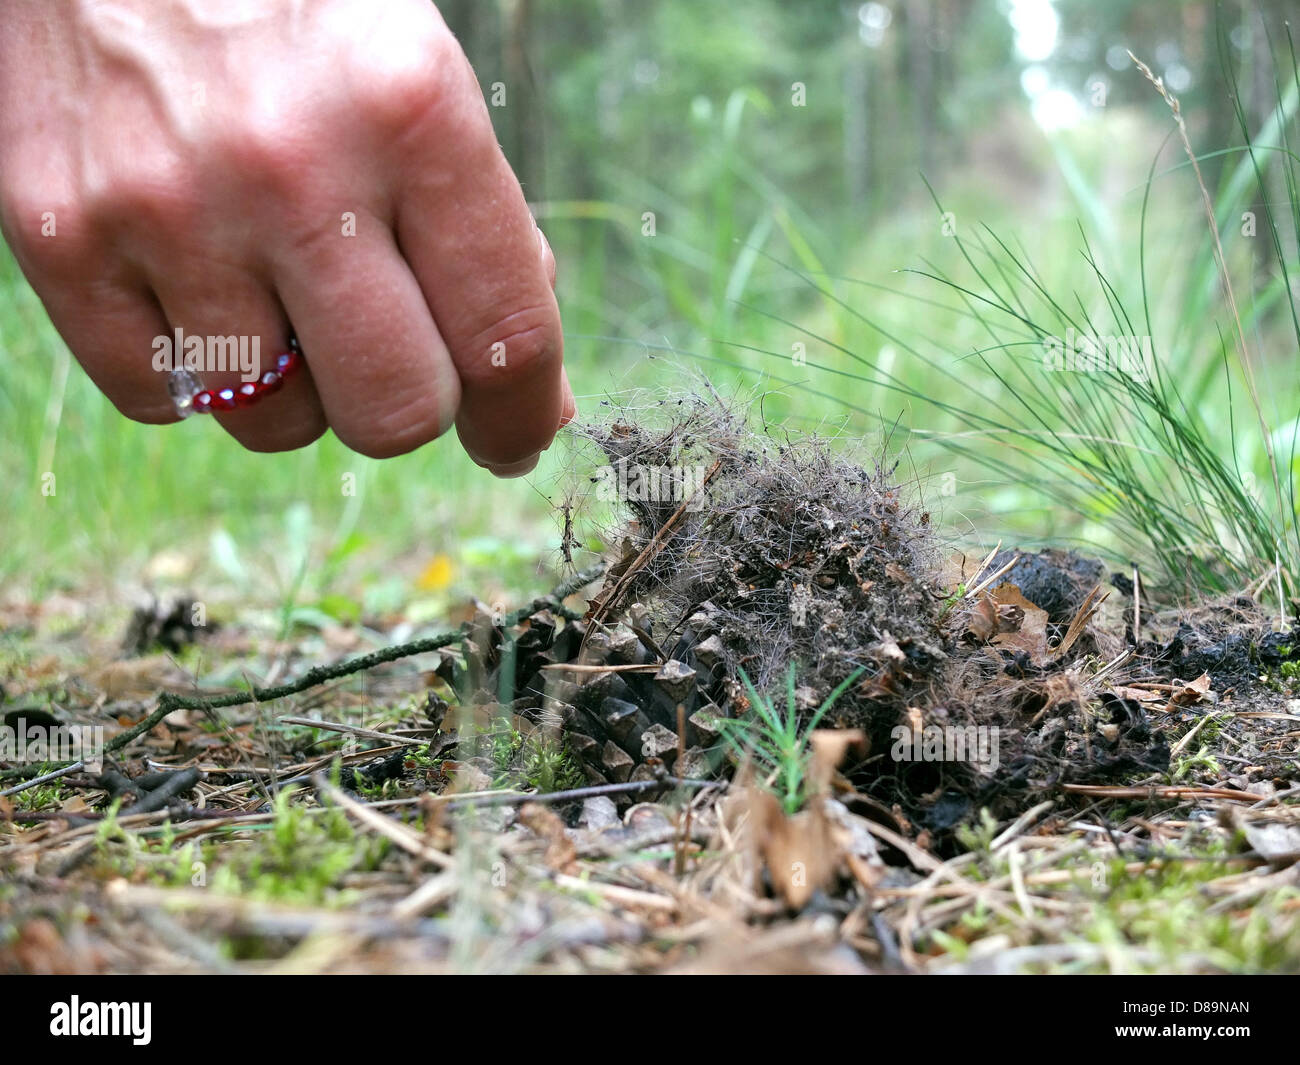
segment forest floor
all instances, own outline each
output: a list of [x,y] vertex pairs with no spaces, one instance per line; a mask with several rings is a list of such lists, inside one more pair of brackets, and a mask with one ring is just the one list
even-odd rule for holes
[[[0,972],[1255,972],[1300,970],[1300,643],[1248,593],[1182,606],[1162,605],[1129,576],[1068,553],[939,550],[928,519],[876,469],[844,463],[818,444],[772,446],[703,407],[659,433],[614,422],[591,435],[628,486],[651,469],[668,471],[658,493],[632,491],[626,536],[597,566],[517,611],[471,603],[442,635],[394,617],[283,634],[252,616],[211,626],[183,599],[124,609],[95,595],[0,601],[4,736],[0,793]],[[85,763],[40,784],[32,776],[60,764],[34,743],[71,734],[86,727]]]

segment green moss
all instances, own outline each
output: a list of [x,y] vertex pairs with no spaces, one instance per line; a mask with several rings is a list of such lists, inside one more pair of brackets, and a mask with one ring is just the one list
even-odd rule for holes
[[211,876],[211,886],[219,892],[262,900],[318,905],[341,905],[353,900],[353,893],[339,887],[339,880],[350,871],[374,869],[387,851],[387,840],[357,836],[341,809],[311,810],[294,802],[294,788],[279,792],[273,803],[273,821],[246,846],[232,847],[228,842],[219,848],[204,848],[205,860],[224,859]]
[[[1153,859],[1137,872],[1129,869],[1132,860],[1097,851],[1091,856],[1070,855],[1032,871],[1070,870],[1071,879],[1031,893],[1030,904],[1038,918],[1029,924],[1014,923],[995,910],[978,906],[929,936],[924,945],[958,962],[970,956],[980,938],[999,934],[1025,946],[1054,942],[1097,944],[1107,949],[1100,959],[1081,954],[1082,961],[1029,966],[1033,972],[1267,972],[1300,970],[1300,915],[1294,903],[1300,892],[1287,887],[1221,911],[1211,909],[1226,894],[1208,889],[1215,880],[1242,873],[1242,867],[1229,861],[1226,841],[1218,836],[1188,836],[1180,846],[1196,846],[1196,855]],[[1010,868],[1008,852],[990,853],[987,848],[988,822],[982,817],[981,824],[965,830],[978,858],[962,870],[963,879],[984,882],[1006,876]],[[1053,909],[1033,905],[1038,897],[1074,902],[1080,913],[1061,925],[1047,917]]]

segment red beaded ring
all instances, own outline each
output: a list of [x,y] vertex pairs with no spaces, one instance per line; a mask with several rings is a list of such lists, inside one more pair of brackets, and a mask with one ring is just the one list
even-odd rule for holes
[[168,390],[178,413],[183,419],[194,413],[208,413],[241,409],[280,389],[285,378],[297,370],[303,362],[303,356],[296,336],[289,337],[289,350],[276,356],[273,369],[265,372],[255,381],[245,382],[236,388],[206,389],[194,371],[183,369],[171,370],[168,382]]

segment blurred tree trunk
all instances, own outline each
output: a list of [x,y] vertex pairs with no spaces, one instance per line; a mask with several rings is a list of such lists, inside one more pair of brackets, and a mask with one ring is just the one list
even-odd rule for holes
[[503,80],[506,85],[510,135],[505,144],[506,152],[530,202],[544,199],[544,157],[542,88],[530,60],[533,29],[533,0],[500,0],[503,32],[502,49]]
[[870,150],[871,126],[870,122],[872,101],[869,95],[869,78],[868,49],[860,39],[855,18],[847,35],[843,75],[843,90],[844,98],[842,139],[845,195],[850,209],[856,211],[865,205],[871,185],[872,160]]
[[933,52],[930,45],[931,23],[931,0],[906,0],[909,79],[916,132],[918,137],[917,156],[921,170],[928,175],[933,175],[935,115],[936,102],[934,81]]

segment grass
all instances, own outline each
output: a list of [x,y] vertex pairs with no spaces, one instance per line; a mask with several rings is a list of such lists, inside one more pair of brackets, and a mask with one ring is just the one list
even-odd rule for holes
[[[916,306],[969,344],[965,356],[951,359],[952,342],[933,342],[914,328],[893,327],[873,304],[802,268],[777,264],[824,299],[834,328],[827,332],[755,305],[751,309],[821,354],[804,362],[807,383],[786,371],[772,377],[886,424],[890,419],[858,396],[894,396],[910,405],[909,440],[928,439],[1004,484],[1023,485],[1077,520],[1093,547],[1148,564],[1169,589],[1184,594],[1245,589],[1273,598],[1282,614],[1300,586],[1300,531],[1296,523],[1300,393],[1292,367],[1300,356],[1300,264],[1300,182],[1287,128],[1295,126],[1300,79],[1291,49],[1273,115],[1262,131],[1250,131],[1239,112],[1245,142],[1215,201],[1209,197],[1173,97],[1165,93],[1187,150],[1196,193],[1205,206],[1206,232],[1192,256],[1152,240],[1153,205],[1181,167],[1156,175],[1159,152],[1146,179],[1131,246],[1098,249],[1081,226],[1076,240],[1083,267],[1080,279],[1061,274],[1059,252],[1044,272],[1024,243],[1007,240],[987,225],[952,233],[953,254],[910,272],[940,288],[912,296]],[[1224,246],[1244,203],[1262,203],[1261,248],[1239,239]],[[789,364],[782,350],[738,344],[739,351]],[[939,219],[961,216],[935,195]],[[913,365],[912,373],[896,368],[900,350]],[[1244,304],[1235,294],[1237,288],[1256,290]],[[704,355],[700,358],[735,366],[741,361]],[[929,372],[925,383],[917,382],[916,365]],[[843,327],[845,319],[859,327],[854,338]],[[1220,301],[1205,298],[1217,287]]]
[[718,718],[715,723],[725,743],[741,764],[753,759],[759,772],[779,796],[787,813],[793,813],[802,807],[807,798],[807,782],[810,752],[809,737],[836,702],[863,674],[865,667],[854,671],[832,691],[818,708],[801,724],[802,714],[797,706],[795,664],[791,663],[786,673],[785,708],[778,708],[775,702],[760,695],[745,672],[740,670],[753,718]]

